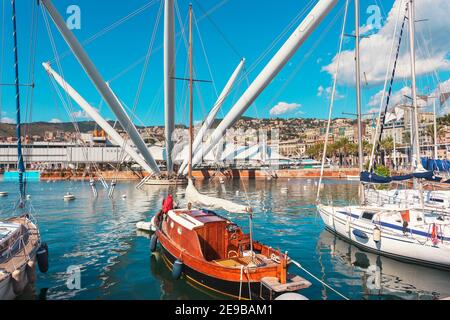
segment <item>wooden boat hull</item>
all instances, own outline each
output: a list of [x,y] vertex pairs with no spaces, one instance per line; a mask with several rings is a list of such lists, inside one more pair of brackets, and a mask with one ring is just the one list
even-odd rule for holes
[[[183,275],[189,284],[199,289],[208,291],[212,294],[220,295],[220,296],[232,299],[253,300],[259,300],[263,299],[260,295],[261,282],[250,282],[250,284],[246,281],[242,281],[241,297],[239,297],[240,287],[240,282],[230,281],[210,276],[204,273],[195,270],[188,265],[184,264],[183,267]],[[167,267],[172,271],[174,262],[177,260],[171,253],[162,246],[163,260]],[[249,284],[250,285],[251,299],[249,292]],[[268,295],[265,299],[269,299]]]

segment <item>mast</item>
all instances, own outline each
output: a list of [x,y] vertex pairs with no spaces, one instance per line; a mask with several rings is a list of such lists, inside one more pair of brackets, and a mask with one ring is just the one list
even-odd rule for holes
[[[363,173],[364,165],[364,155],[363,151],[362,130],[362,122],[361,99],[361,90],[360,67],[360,32],[359,28],[360,20],[360,7],[359,0],[355,0],[355,62],[356,84],[356,103],[357,107],[358,137],[358,149],[359,167],[359,171]],[[360,201],[363,205],[365,199],[364,190],[362,183],[360,183],[359,194],[360,192]]]
[[130,138],[145,160],[152,169],[154,174],[160,174],[160,171],[156,162],[150,153],[145,143],[118,99],[106,83],[93,63],[88,56],[79,42],[67,26],[65,22],[50,0],[41,0],[41,2],[44,6],[61,34],[65,40],[90,79],[116,116],[123,129],[127,132]]
[[[218,112],[221,108],[223,104],[228,96],[236,81],[245,63],[245,59],[242,59],[230,78],[227,83],[214,105],[196,136],[193,145],[193,151],[195,155],[200,146],[202,142],[205,135],[210,128]],[[185,169],[187,165],[187,158],[182,164],[179,169],[179,174],[182,174]]]
[[256,99],[267,86],[268,86],[298,49],[317,27],[323,19],[336,4],[338,0],[320,0],[310,12],[279,50],[268,63],[251,84],[214,131],[209,142],[206,147],[202,148],[201,152],[196,153],[192,163],[194,165],[200,162],[203,156],[212,150],[213,147],[221,140],[227,129],[231,127]]
[[16,131],[17,141],[18,163],[18,175],[19,181],[20,201],[19,205],[21,208],[24,204],[25,196],[25,186],[24,182],[23,177],[25,173],[25,167],[23,159],[22,149],[21,134],[21,118],[20,95],[19,70],[18,61],[17,29],[16,16],[15,0],[11,0],[12,8],[13,35],[14,45],[13,52],[14,50],[14,62],[15,78],[16,100]]
[[438,147],[437,126],[437,122],[436,103],[436,97],[433,97],[433,116],[434,124],[433,122],[434,129],[434,133],[433,131],[434,137],[434,159],[437,160],[438,158]]
[[192,180],[192,168],[193,146],[193,52],[192,17],[192,3],[189,6],[189,67],[190,71],[189,84],[190,93],[189,116],[189,157],[188,172],[188,176],[189,180]]
[[174,25],[174,0],[165,0],[164,40],[164,80],[165,126],[165,135],[167,172],[168,174],[169,178],[173,171],[173,160],[172,162],[173,146],[172,135],[174,131],[175,98],[175,54]]
[[409,19],[410,41],[410,47],[411,69],[411,86],[413,106],[412,122],[413,130],[412,129],[413,145],[412,166],[415,171],[424,171],[423,167],[421,163],[420,155],[419,132],[418,110],[417,97],[416,78],[415,55],[415,15],[414,0],[409,0],[408,5]]

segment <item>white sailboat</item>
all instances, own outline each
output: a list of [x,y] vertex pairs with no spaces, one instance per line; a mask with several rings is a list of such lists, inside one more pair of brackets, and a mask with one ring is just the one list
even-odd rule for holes
[[[379,206],[366,205],[364,198],[364,190],[360,189],[361,205],[338,207],[340,206],[318,204],[317,209],[327,229],[347,240],[364,249],[392,257],[446,269],[450,269],[450,216],[444,211],[432,211],[408,207],[402,208],[393,205]],[[410,32],[410,40],[413,102],[415,123],[417,123],[417,102],[415,78],[414,37],[414,0],[408,0],[408,16]],[[356,56],[356,73],[358,124],[361,125],[361,114],[359,60],[359,0],[355,0],[356,46],[355,52]],[[415,131],[415,152],[413,160],[415,164],[416,171],[411,175],[418,177],[425,174],[421,168],[418,144],[417,125]],[[363,160],[361,133],[359,129],[359,147],[360,171],[363,172],[362,158]]]

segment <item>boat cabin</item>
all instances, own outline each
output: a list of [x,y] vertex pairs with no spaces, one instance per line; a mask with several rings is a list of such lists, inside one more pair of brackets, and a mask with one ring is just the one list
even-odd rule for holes
[[[241,265],[236,259],[245,260],[247,256],[250,261],[251,254],[250,235],[244,233],[241,228],[227,219],[211,211],[203,209],[181,209],[170,211],[166,216],[163,225],[163,231],[175,244],[192,255],[203,259],[207,261],[213,261],[217,262],[232,259],[236,261],[236,267]],[[263,255],[268,258],[275,251],[253,240],[253,250],[256,255]],[[235,266],[230,262],[230,267]]]

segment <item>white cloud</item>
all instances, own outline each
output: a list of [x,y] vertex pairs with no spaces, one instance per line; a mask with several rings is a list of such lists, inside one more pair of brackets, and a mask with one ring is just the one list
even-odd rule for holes
[[[326,96],[327,99],[330,99],[331,95],[332,89],[331,87],[324,88],[323,86],[319,86],[317,90],[317,96],[319,97]],[[340,94],[338,90],[336,90],[335,95],[335,100],[339,100],[344,98],[345,96]]]
[[16,124],[16,121],[13,119],[8,117],[5,117],[1,118],[1,123],[12,124]]
[[[91,119],[91,118],[85,111],[79,110],[81,111],[76,111],[71,113],[71,115],[75,120],[80,119]],[[100,113],[99,110],[100,109],[94,108],[98,113]]]
[[[416,75],[422,75],[431,72],[450,69],[450,62],[448,58],[450,51],[448,44],[450,37],[450,20],[447,13],[450,12],[450,0],[423,0],[416,2],[416,20],[427,19],[429,20],[416,24]],[[392,43],[392,36],[400,8],[400,19],[396,37],[398,39],[406,1],[402,0],[396,0],[388,15],[385,25],[377,32],[361,40],[361,72],[365,73],[369,85],[379,84],[384,81]],[[341,52],[341,63],[339,81],[347,85],[354,85],[355,77],[354,49]],[[410,78],[410,59],[408,41],[408,31],[406,26],[396,72],[396,79]],[[330,64],[321,69],[332,75],[336,68],[337,54]],[[369,27],[363,26],[363,31],[367,32]]]
[[293,103],[279,102],[278,104],[273,107],[270,111],[270,115],[273,116],[277,116],[289,113],[294,111],[301,107],[301,105],[297,103]]
[[52,119],[48,122],[51,123],[55,123],[53,124],[61,123],[63,122],[59,119],[55,118],[53,119]]

